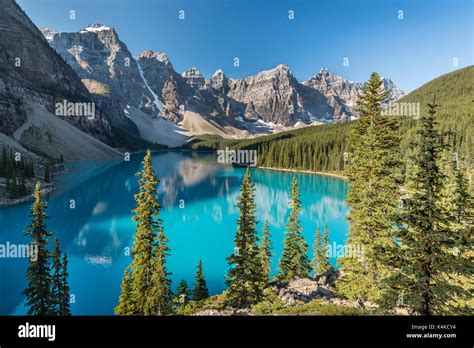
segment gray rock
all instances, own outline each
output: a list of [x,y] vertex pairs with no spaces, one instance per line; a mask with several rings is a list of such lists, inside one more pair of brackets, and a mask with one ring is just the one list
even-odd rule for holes
[[291,305],[301,302],[306,303],[319,298],[324,298],[329,299],[334,297],[334,293],[331,289],[319,285],[313,280],[306,278],[302,278],[291,281],[288,285],[275,284],[272,288],[280,299],[284,302]]
[[[48,42],[19,6],[14,0],[0,0],[0,27],[2,48],[0,52],[0,66],[2,71],[0,75],[0,132],[12,137],[24,126],[31,114],[31,110],[40,109],[51,115],[55,114],[55,103],[66,101],[71,102],[92,102],[92,97],[72,68],[49,46]],[[64,121],[99,140],[108,144],[112,144],[111,127],[109,118],[101,109],[95,109],[95,118],[60,116]],[[40,139],[43,144],[47,144],[48,139]],[[50,31],[46,34],[57,36]],[[16,139],[20,139],[19,135]]]
[[[72,68],[85,83],[94,98],[99,104],[111,117],[114,125],[129,129],[132,125],[124,113],[124,109],[129,105],[138,108],[152,116],[158,115],[160,111],[152,93],[147,87],[140,71],[138,64],[126,46],[119,38],[117,32],[113,29],[101,24],[95,24],[87,27],[77,32],[57,33],[49,29],[42,29],[44,35],[49,38],[49,43]],[[102,91],[106,88],[110,89],[110,94]],[[100,84],[105,88],[95,88]]]
[[[355,109],[359,95],[363,84],[346,79],[331,72],[326,68],[322,68],[319,72],[308,80],[304,82],[304,85],[318,90],[329,100],[329,104],[334,108],[335,121],[341,121],[348,120],[349,117],[355,115]],[[383,85],[384,89],[390,89],[391,91],[389,98],[399,99],[404,95],[403,91],[394,84],[393,81],[387,78],[383,78]]]
[[319,275],[317,275],[313,277],[316,282],[320,285],[325,286],[332,286],[336,280],[340,277],[340,271],[332,267],[330,269],[323,273]]

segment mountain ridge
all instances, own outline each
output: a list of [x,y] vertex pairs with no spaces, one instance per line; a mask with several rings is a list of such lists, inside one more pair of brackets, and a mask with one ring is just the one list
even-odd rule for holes
[[[329,82],[328,88],[323,88],[319,85],[297,80],[286,63],[241,79],[229,77],[219,68],[211,77],[206,77],[194,66],[180,73],[175,70],[167,54],[163,52],[146,50],[133,57],[114,29],[104,24],[94,24],[72,33],[59,33],[51,29],[42,29],[44,35],[49,38],[49,42],[83,79],[90,78],[111,86],[113,97],[101,98],[107,100],[104,107],[116,116],[114,122],[126,128],[128,120],[141,118],[128,115],[123,111],[129,105],[155,119],[160,117],[177,124],[183,123],[187,111],[199,114],[204,122],[215,123],[224,129],[228,137],[252,137],[271,132],[275,132],[300,125],[346,122],[355,117],[354,107],[357,93],[362,85],[329,72],[326,68],[322,68],[313,78],[325,71],[337,82],[343,81],[353,92],[347,93],[336,84]],[[106,48],[101,51],[101,59],[94,59],[93,48],[101,43]],[[125,68],[121,65],[125,57],[135,62]],[[124,77],[128,84],[117,85],[114,80]],[[160,143],[148,131],[147,141]],[[112,68],[118,69],[119,73],[116,79],[111,72]],[[140,126],[135,123],[136,130],[134,135],[141,135]],[[395,86],[391,80],[387,80],[387,88]],[[395,97],[399,97],[404,94],[397,88]],[[132,89],[138,93],[126,95],[128,89]],[[135,76],[142,76],[142,84]]]
[[[94,145],[96,150],[83,154],[82,159],[88,159],[91,153],[99,154],[95,158],[106,158],[117,154],[110,146],[114,142],[111,133],[111,126],[107,116],[99,107],[91,118],[80,115],[61,115],[56,112],[57,103],[69,102],[78,104],[91,103],[91,95],[76,74],[50,46],[40,30],[32,22],[17,3],[11,0],[0,0],[0,30],[2,34],[0,57],[0,132],[10,137],[11,141],[1,143],[10,149],[13,140],[18,148],[23,147],[29,149],[33,148],[35,144],[48,145],[56,144],[57,146],[47,147],[44,154],[57,160],[61,155],[67,160],[80,159],[72,145],[65,142],[61,134],[54,131],[78,128],[73,131],[76,140],[75,144],[86,143],[89,135],[100,141]],[[52,121],[57,127],[49,123],[49,130],[38,129],[32,119],[36,110],[41,110],[42,114],[49,115],[44,120],[62,119],[59,123]],[[64,149],[64,154],[48,150]],[[28,123],[31,127],[22,127]]]

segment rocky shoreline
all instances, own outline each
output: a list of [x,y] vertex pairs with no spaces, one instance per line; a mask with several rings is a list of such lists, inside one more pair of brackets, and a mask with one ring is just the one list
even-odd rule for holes
[[269,170],[280,171],[291,172],[302,173],[313,174],[329,176],[345,180],[348,180],[348,177],[342,174],[329,172],[324,172],[307,170],[289,169],[273,167],[258,166],[257,168]]
[[[34,200],[33,199],[33,195],[32,193],[28,194],[28,195],[13,199],[4,198],[0,198],[0,208],[12,206],[20,204]],[[42,182],[43,188],[42,193],[43,197],[54,191],[54,185],[55,184],[51,183],[46,184]]]

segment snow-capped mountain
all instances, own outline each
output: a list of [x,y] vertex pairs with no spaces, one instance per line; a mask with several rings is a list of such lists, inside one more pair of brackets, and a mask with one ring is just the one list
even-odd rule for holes
[[[296,79],[287,65],[281,64],[276,67],[242,79],[228,78],[220,68],[210,78],[206,78],[195,66],[179,74],[174,68],[168,56],[162,52],[145,51],[134,58],[125,44],[119,38],[115,30],[103,24],[95,24],[73,33],[58,33],[51,29],[42,30],[50,44],[76,72],[100,105],[110,113],[113,124],[123,128],[136,128],[135,135],[144,133],[137,120],[146,117],[153,119],[163,118],[180,126],[187,125],[191,129],[195,129],[192,123],[197,121],[210,123],[205,127],[196,128],[220,129],[226,135],[234,137],[251,135],[259,132],[260,127],[255,127],[255,122],[266,125],[266,131],[275,126],[286,128],[304,124],[342,122],[350,120],[354,113],[354,109],[362,84],[348,80],[323,68],[314,76],[302,83]],[[391,89],[393,97],[398,98],[404,94],[390,79],[384,79],[384,86]],[[146,140],[160,142],[148,136]],[[188,113],[195,115],[187,117]]]
[[[63,158],[67,160],[92,159],[101,159],[119,154],[106,144],[113,145],[112,130],[107,114],[98,108],[87,117],[77,114],[67,115],[57,112],[57,105],[65,102],[92,104],[91,96],[75,72],[51,48],[43,35],[14,0],[0,0],[0,22],[1,32],[0,69],[0,145],[38,159],[38,154],[45,155],[51,159]],[[53,30],[47,30],[43,33],[49,38],[56,35]],[[34,154],[26,149],[35,149]]]
[[119,38],[114,29],[102,24],[93,24],[77,32],[67,33],[58,33],[48,29],[42,29],[43,34],[47,37],[50,44],[74,70],[102,108],[108,112],[114,125],[129,128],[130,123],[124,112],[125,106],[129,105],[139,109],[151,116],[159,115],[160,110],[155,102],[155,98],[147,87],[140,71],[139,66],[127,47]]
[[[316,89],[322,92],[326,97],[333,96],[337,100],[339,100],[352,110],[355,108],[358,96],[361,91],[363,84],[346,79],[331,72],[326,68],[322,68],[319,72],[308,80],[302,83],[305,85]],[[394,84],[393,81],[388,78],[383,78],[383,85],[385,89],[390,89],[389,98],[398,99],[404,95],[403,91]]]

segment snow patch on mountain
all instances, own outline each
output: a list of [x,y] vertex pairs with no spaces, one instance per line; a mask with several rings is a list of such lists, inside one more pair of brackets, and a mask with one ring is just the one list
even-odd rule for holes
[[154,103],[156,106],[160,111],[160,114],[163,109],[164,109],[164,105],[161,101],[158,96],[150,87],[145,77],[144,76],[143,71],[137,59],[135,59],[137,62],[138,67],[140,74],[141,77],[145,86],[152,95],[154,99]]
[[42,33],[48,42],[52,41],[54,37],[54,36],[57,32],[55,30],[45,27],[40,29]]
[[94,24],[96,25],[91,25],[79,31],[80,33],[91,32],[95,32],[95,33],[108,30],[111,30],[111,28],[102,24]]

